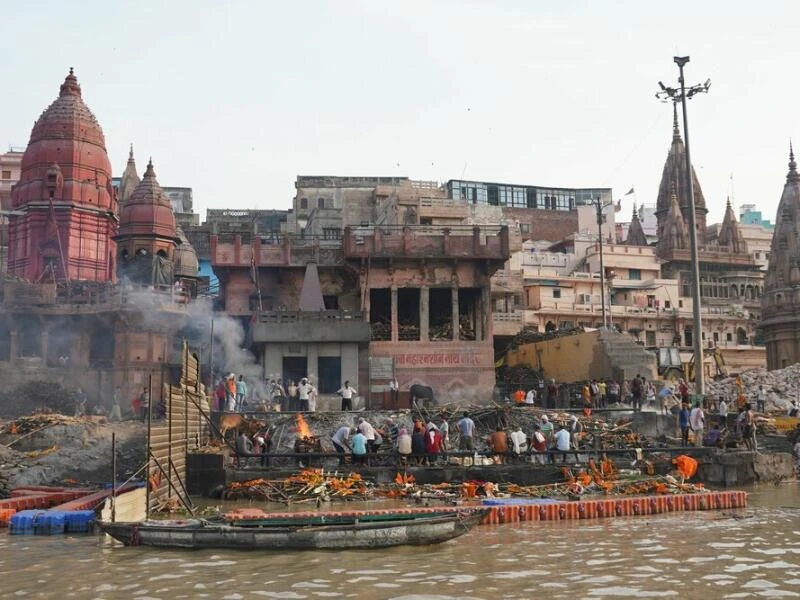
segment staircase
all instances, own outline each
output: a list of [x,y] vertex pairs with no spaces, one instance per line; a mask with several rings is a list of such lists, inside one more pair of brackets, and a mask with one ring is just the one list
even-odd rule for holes
[[656,356],[637,343],[628,335],[613,331],[601,331],[599,338],[602,344],[604,353],[608,362],[608,369],[616,381],[630,380],[638,374],[651,381],[657,378],[657,369]]

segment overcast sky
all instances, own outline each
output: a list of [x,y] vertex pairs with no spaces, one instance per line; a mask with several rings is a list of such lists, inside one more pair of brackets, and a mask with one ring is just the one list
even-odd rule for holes
[[[672,108],[654,98],[658,80],[675,85],[678,73],[672,56],[688,54],[687,84],[713,80],[709,95],[699,95],[689,103],[691,154],[711,213],[709,222],[720,220],[729,194],[737,206],[753,202],[773,221],[787,170],[789,137],[800,140],[800,85],[798,77],[799,2],[771,2],[510,1],[218,2],[111,2],[15,2],[2,10],[0,78],[0,145],[25,145],[33,122],[54,98],[69,67],[74,66],[86,101],[103,126],[115,176],[124,170],[129,142],[134,144],[140,172],[151,154],[161,185],[194,187],[195,208],[204,217],[206,208],[289,208],[296,175],[400,175],[429,180],[467,179],[563,187],[612,187],[616,199],[635,186],[637,203],[654,203],[671,136]],[[623,199],[624,219],[629,219],[632,196]]]

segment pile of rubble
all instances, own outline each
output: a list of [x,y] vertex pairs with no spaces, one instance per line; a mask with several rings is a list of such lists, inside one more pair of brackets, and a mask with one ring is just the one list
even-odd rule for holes
[[763,368],[754,369],[743,372],[737,377],[731,377],[716,381],[706,381],[706,394],[714,398],[723,396],[730,401],[735,401],[738,395],[737,379],[741,380],[742,387],[747,400],[755,407],[759,386],[763,385],[766,396],[766,409],[785,411],[790,407],[792,401],[800,399],[800,363],[779,370],[769,371]]
[[17,452],[12,449],[0,444],[0,499],[9,497],[12,486],[12,480],[20,470],[24,455]]

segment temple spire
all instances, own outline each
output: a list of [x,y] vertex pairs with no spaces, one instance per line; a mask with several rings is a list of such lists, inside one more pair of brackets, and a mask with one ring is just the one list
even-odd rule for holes
[[673,141],[681,140],[681,137],[678,123],[677,108],[677,102],[673,102]]
[[795,161],[795,155],[794,157],[793,146],[790,138],[790,152],[789,156],[790,160],[789,163],[789,172],[787,175],[787,181],[795,181],[799,179],[797,171],[797,165]]

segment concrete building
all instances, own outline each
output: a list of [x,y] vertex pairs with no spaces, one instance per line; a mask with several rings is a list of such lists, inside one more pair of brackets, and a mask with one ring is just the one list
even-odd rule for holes
[[5,212],[11,209],[11,189],[19,181],[21,170],[21,165],[24,149],[12,147],[10,147],[8,152],[0,154],[0,273],[5,273],[7,269],[8,233],[8,221]]
[[[455,227],[347,225],[339,238],[308,234],[309,224],[299,233],[286,233],[277,244],[263,242],[260,237],[212,235],[211,248],[212,264],[220,280],[225,312],[248,319],[256,313],[248,336],[262,358],[264,374],[296,380],[308,374],[318,384],[325,407],[344,378],[358,383],[357,388],[372,406],[381,401],[390,378],[396,375],[403,391],[416,383],[432,386],[436,393],[462,394],[466,398],[487,401],[494,386],[494,355],[490,295],[490,277],[509,257],[509,228],[496,226]],[[309,213],[307,224],[315,217]]]
[[0,210],[11,210],[11,188],[16,184],[20,177],[22,160],[24,149],[12,147],[10,147],[8,152],[0,154]]
[[771,221],[762,219],[762,212],[757,210],[755,204],[743,204],[740,208],[740,222],[743,226],[752,225],[757,225],[773,231],[775,226]]
[[800,362],[800,244],[796,230],[800,217],[800,181],[793,151],[790,146],[789,169],[777,212],[768,269],[766,274],[764,294],[761,299],[763,318],[761,325],[767,350],[767,369],[779,369]]

